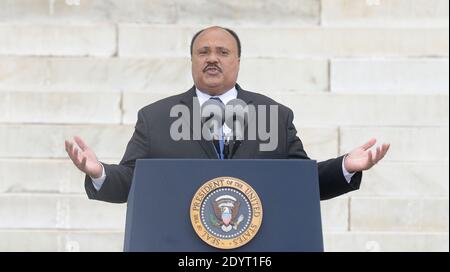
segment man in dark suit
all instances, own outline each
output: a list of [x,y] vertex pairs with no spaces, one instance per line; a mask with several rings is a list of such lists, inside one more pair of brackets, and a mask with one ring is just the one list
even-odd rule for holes
[[[200,31],[193,38],[191,44],[192,71],[194,86],[185,93],[163,99],[145,107],[139,111],[134,133],[128,144],[124,155],[119,165],[111,165],[99,162],[95,154],[80,137],[73,137],[78,147],[69,141],[65,142],[66,151],[76,166],[86,174],[85,185],[88,198],[118,203],[126,202],[130,188],[136,159],[146,158],[180,158],[213,159],[221,158],[223,148],[216,148],[212,141],[202,138],[198,140],[174,140],[170,132],[171,125],[177,118],[171,117],[170,110],[177,105],[185,105],[191,114],[197,103],[201,105],[212,98],[224,104],[238,97],[248,105],[278,106],[277,146],[274,150],[264,151],[259,148],[263,141],[258,138],[254,140],[244,139],[229,158],[234,159],[309,159],[293,124],[293,112],[288,108],[263,95],[243,90],[236,82],[238,77],[241,49],[239,38],[232,30],[220,27],[211,27]],[[320,195],[322,200],[329,199],[359,188],[363,170],[369,169],[383,158],[389,148],[389,143],[376,148],[375,155],[369,149],[376,143],[375,139],[371,139],[367,143],[340,157],[318,163]]]

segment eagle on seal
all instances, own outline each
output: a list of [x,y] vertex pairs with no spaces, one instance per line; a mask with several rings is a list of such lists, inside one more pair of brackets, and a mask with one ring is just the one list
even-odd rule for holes
[[215,218],[211,218],[212,223],[217,227],[219,227],[225,232],[229,232],[233,228],[236,230],[238,226],[243,219],[243,215],[242,214],[237,218],[239,211],[240,203],[235,197],[228,195],[223,195],[216,198],[212,203],[214,211]]

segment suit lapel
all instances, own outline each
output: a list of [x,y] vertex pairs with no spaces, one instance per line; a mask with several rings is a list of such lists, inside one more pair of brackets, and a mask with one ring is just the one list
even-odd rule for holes
[[[194,131],[193,127],[196,120],[200,120],[200,116],[193,116],[201,114],[198,112],[194,112],[194,97],[196,98],[195,85],[190,90],[186,92],[184,96],[181,98],[180,102],[185,105],[189,108],[190,118],[189,122],[190,126],[190,134],[192,138],[194,135]],[[208,158],[213,159],[217,159],[217,155],[216,151],[212,141],[206,141],[200,134],[200,140],[192,140],[198,143],[206,154]],[[198,103],[199,100],[195,99],[195,103]],[[200,108],[199,104],[196,104],[197,108]],[[201,129],[200,132],[201,134]]]
[[[250,116],[248,121],[245,125],[244,130],[244,139],[241,143],[239,147],[236,151],[232,158],[238,159],[241,158],[251,158],[256,151],[256,149],[253,145],[258,142],[254,140],[250,141],[248,138],[248,123],[256,122],[255,121],[255,116]],[[237,84],[236,83],[237,94],[237,98],[243,100],[247,105],[251,105],[253,104],[253,100],[252,93],[248,92],[244,90]],[[245,154],[245,156],[244,157],[241,155]]]

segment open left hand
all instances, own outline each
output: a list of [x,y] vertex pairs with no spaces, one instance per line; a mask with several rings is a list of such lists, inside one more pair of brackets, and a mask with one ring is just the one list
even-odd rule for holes
[[75,146],[73,142],[66,140],[65,143],[65,147],[66,151],[76,167],[83,172],[91,177],[95,178],[99,178],[102,174],[103,170],[103,166],[98,160],[93,150],[89,148],[81,138],[75,135],[74,140],[78,147]]
[[376,144],[376,139],[372,137],[368,142],[361,146],[351,151],[346,157],[344,162],[344,166],[346,170],[350,173],[357,172],[370,169],[372,167],[385,156],[391,144],[383,143],[381,147],[376,147],[376,153],[374,154],[369,149]]

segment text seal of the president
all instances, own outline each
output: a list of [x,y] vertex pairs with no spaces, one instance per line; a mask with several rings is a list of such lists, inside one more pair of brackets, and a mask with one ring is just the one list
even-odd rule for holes
[[203,184],[196,192],[192,200],[190,208],[190,214],[192,226],[199,237],[205,242],[211,246],[222,249],[232,249],[240,247],[251,241],[257,233],[262,223],[263,211],[261,200],[255,190],[248,184],[242,180],[234,177],[217,177]]

